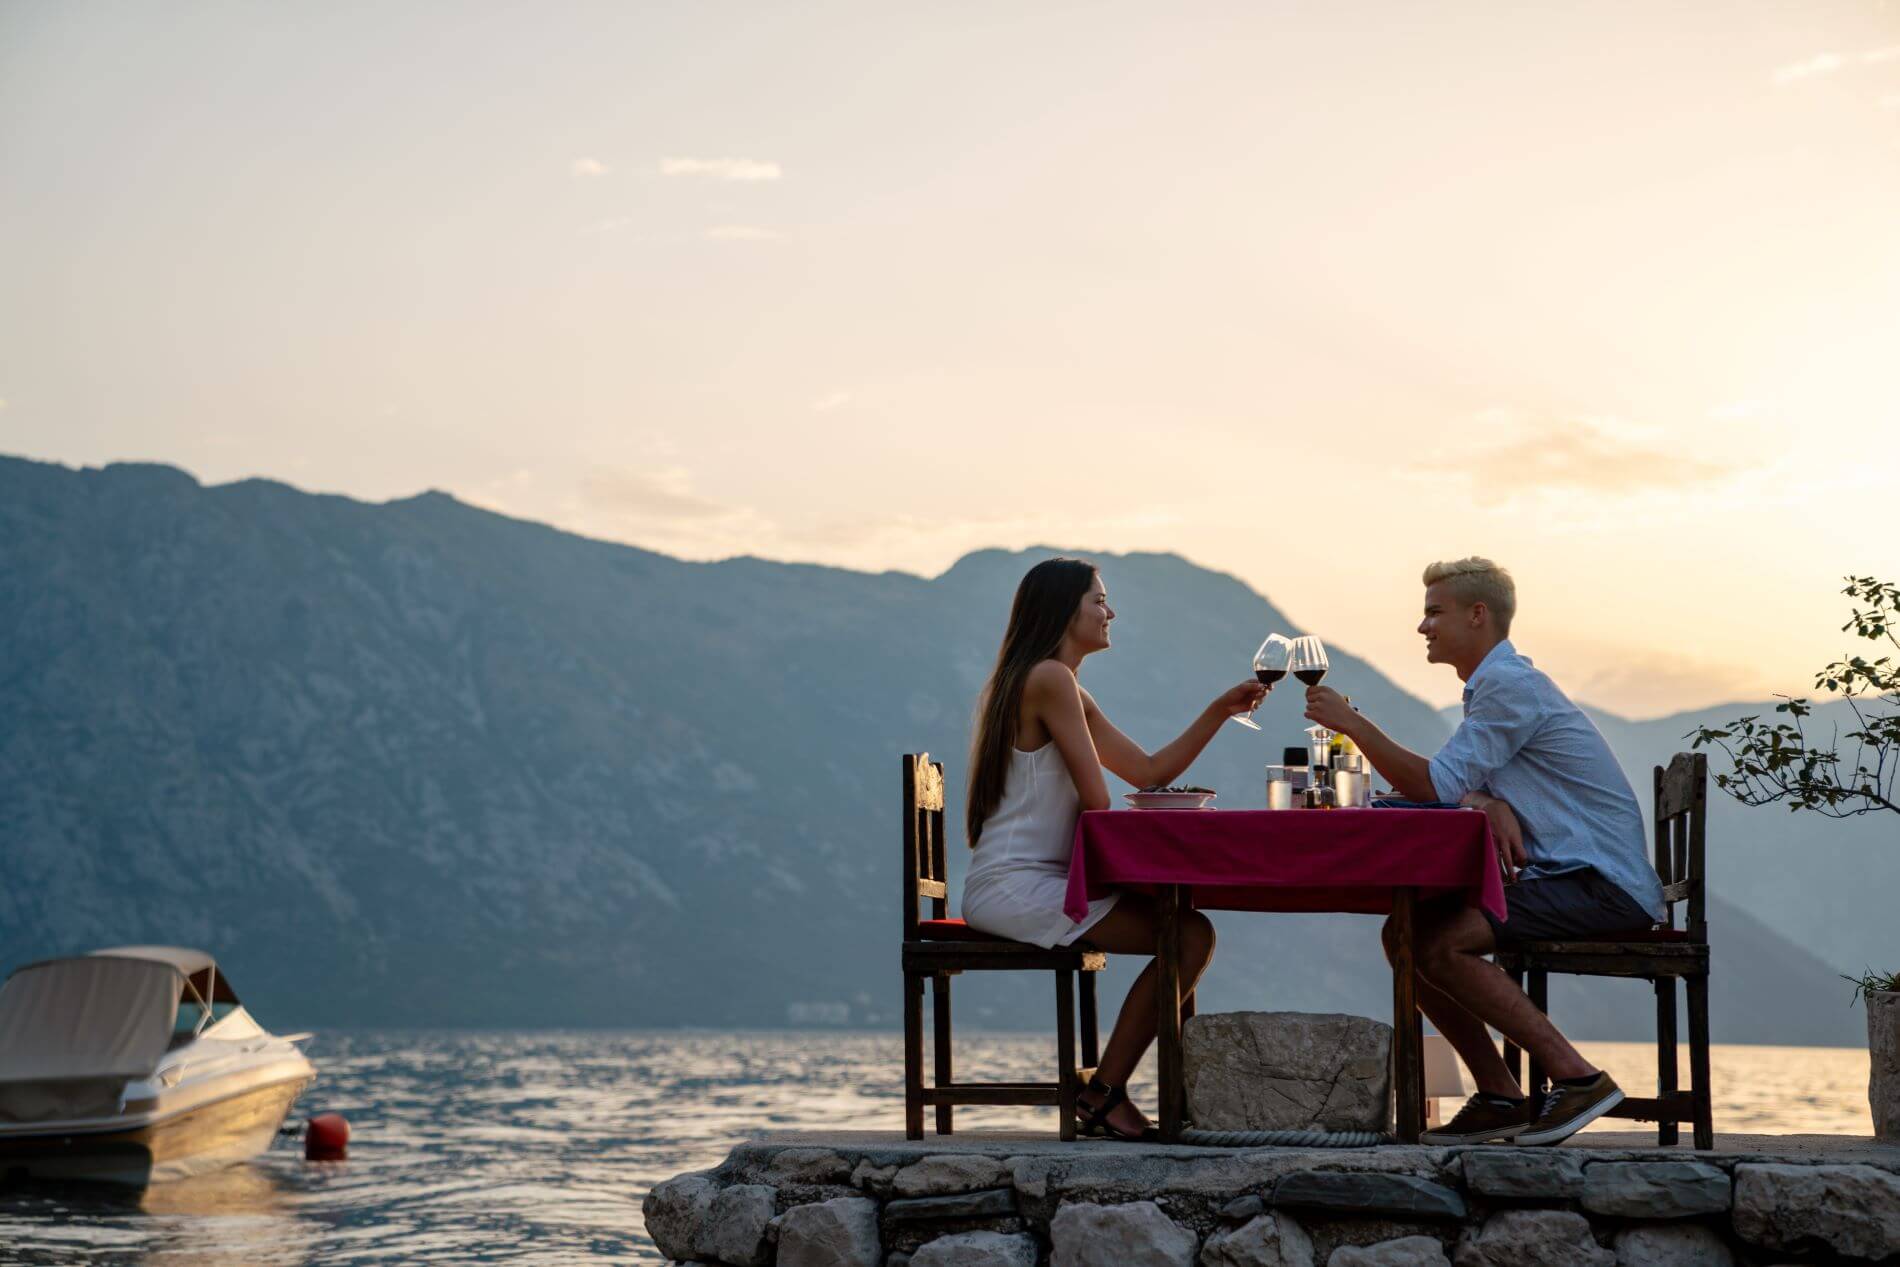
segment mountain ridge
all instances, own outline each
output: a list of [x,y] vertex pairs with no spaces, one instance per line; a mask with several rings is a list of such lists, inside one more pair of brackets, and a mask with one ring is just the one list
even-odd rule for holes
[[[1054,549],[973,551],[934,578],[735,558],[700,564],[505,517],[435,491],[377,504],[257,478],[210,486],[161,463],[84,469],[0,458],[0,664],[0,831],[20,883],[0,895],[0,962],[135,940],[199,942],[221,953],[246,994],[296,1024],[778,1024],[796,1003],[840,1003],[853,1023],[891,1024],[895,1010],[896,752],[930,750],[948,758],[955,824],[969,716],[1023,567]],[[1137,740],[1158,745],[1233,680],[1266,628],[1297,629],[1268,598],[1171,553],[1098,553],[1119,608],[1115,652],[1090,660],[1090,689]],[[1230,1006],[1380,1006],[1387,988],[1369,920],[1220,917],[1224,945],[1206,999]],[[1718,1034],[1778,1034],[1786,1041],[1852,1041],[1852,1025],[1803,1001],[1827,971],[1766,922],[1731,948],[1762,972],[1783,964],[1787,1017],[1779,1028],[1748,1022],[1717,977]],[[1298,700],[1278,695],[1261,711],[1269,738],[1225,727],[1193,775],[1253,804],[1262,765],[1298,735]],[[1443,741],[1445,721],[1342,646],[1332,678],[1411,747]],[[1572,999],[1556,996],[1586,1035],[1640,1038],[1652,1006],[1589,990]],[[1040,991],[1001,981],[959,994],[985,1024],[1042,1023]],[[952,850],[953,886],[967,851]]]

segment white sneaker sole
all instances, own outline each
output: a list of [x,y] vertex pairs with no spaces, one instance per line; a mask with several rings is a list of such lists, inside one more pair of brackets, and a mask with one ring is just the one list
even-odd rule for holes
[[1624,1093],[1619,1089],[1563,1125],[1534,1132],[1528,1129],[1516,1136],[1515,1143],[1521,1146],[1539,1146],[1561,1142],[1611,1110],[1624,1100]]

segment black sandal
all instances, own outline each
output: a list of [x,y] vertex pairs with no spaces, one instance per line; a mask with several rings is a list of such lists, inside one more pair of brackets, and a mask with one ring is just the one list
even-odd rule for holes
[[1151,1125],[1138,1133],[1131,1134],[1120,1129],[1107,1120],[1110,1113],[1121,1104],[1129,1102],[1124,1087],[1111,1087],[1098,1077],[1091,1079],[1085,1090],[1103,1095],[1102,1103],[1091,1109],[1077,1100],[1076,1117],[1079,1134],[1090,1137],[1102,1137],[1127,1142],[1151,1142],[1159,1139],[1159,1130]]

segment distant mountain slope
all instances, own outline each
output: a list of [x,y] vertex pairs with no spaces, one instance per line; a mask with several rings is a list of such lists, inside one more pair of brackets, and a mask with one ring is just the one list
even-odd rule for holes
[[[0,458],[0,831],[11,882],[0,890],[0,964],[118,941],[184,942],[216,949],[265,1019],[280,1024],[776,1024],[794,1003],[829,1003],[856,1022],[890,1024],[895,997],[896,753],[924,748],[947,760],[957,823],[969,715],[1021,571],[1047,551],[974,553],[936,580],[749,560],[697,565],[502,518],[436,493],[376,506],[257,481],[207,488],[171,467],[128,465],[85,470]],[[1236,581],[1168,555],[1101,557],[1118,612],[1115,649],[1088,664],[1089,686],[1122,726],[1145,743],[1165,740],[1219,688],[1245,677],[1252,648],[1286,617]],[[1230,919],[1209,999],[1379,1009],[1382,974],[1365,919]],[[1299,734],[1297,692],[1281,692],[1262,709],[1265,736],[1228,726],[1191,774],[1239,805],[1258,803],[1262,765]],[[1783,1041],[1834,1041],[1836,1028],[1811,1005],[1826,975],[1758,927],[1734,943],[1789,970],[1773,1033]],[[1338,647],[1333,679],[1406,743],[1433,747],[1447,731],[1440,717]],[[965,992],[975,1020],[1041,1023],[1045,989],[998,982]],[[1648,1023],[1643,1003],[1606,1030]]]
[[[1900,938],[1893,919],[1900,900],[1900,817],[1883,811],[1837,821],[1809,812],[1792,814],[1783,806],[1748,808],[1712,787],[1709,820],[1710,889],[1751,912],[1838,971],[1859,973],[1866,966],[1900,967]],[[1638,788],[1648,788],[1651,769],[1677,751],[1690,750],[1688,735],[1701,725],[1716,726],[1747,714],[1772,715],[1775,701],[1724,705],[1637,723],[1589,710]],[[1842,731],[1855,728],[1851,714],[1839,704],[1818,708],[1808,727],[1809,735],[1826,738],[1838,722]],[[1713,768],[1727,768],[1719,751],[1710,754]]]

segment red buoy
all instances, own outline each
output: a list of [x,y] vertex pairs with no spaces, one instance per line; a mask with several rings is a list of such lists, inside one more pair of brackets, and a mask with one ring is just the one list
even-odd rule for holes
[[305,1133],[305,1156],[308,1161],[337,1161],[346,1159],[350,1128],[347,1120],[337,1113],[324,1113],[308,1119]]

